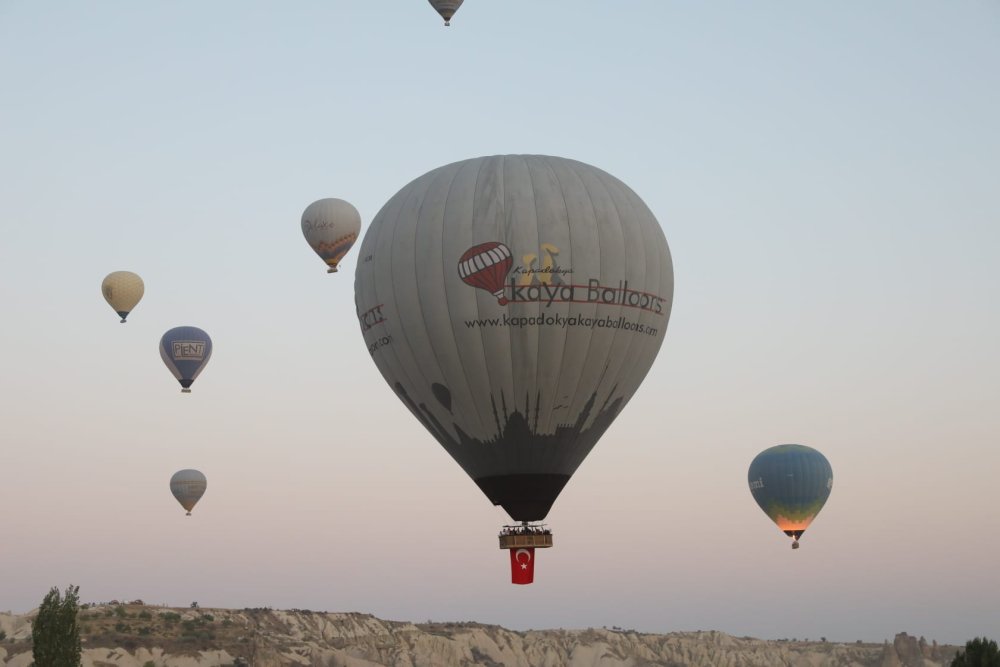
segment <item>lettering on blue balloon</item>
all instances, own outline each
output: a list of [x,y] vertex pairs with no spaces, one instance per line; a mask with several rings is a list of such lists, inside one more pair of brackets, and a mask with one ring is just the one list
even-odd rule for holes
[[204,359],[205,349],[205,342],[201,341],[172,341],[172,359],[179,361],[186,360],[192,360],[199,361]]

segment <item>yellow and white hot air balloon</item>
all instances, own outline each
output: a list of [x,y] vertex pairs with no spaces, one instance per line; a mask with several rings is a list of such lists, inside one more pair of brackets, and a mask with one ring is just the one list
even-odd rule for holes
[[140,276],[132,272],[126,271],[116,271],[107,275],[102,282],[102,292],[107,302],[117,313],[121,318],[121,323],[125,323],[128,315],[135,307],[144,295],[144,284]]
[[343,200],[335,198],[329,198],[316,201],[309,205],[302,214],[301,221],[302,232],[310,246],[328,266],[328,273],[336,272],[339,263],[357,240],[361,226],[360,215],[353,205]]

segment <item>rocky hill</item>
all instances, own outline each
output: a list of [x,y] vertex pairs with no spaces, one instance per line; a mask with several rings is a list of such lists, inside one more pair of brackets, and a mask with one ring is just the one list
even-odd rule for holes
[[[882,644],[780,641],[739,638],[713,631],[648,634],[612,629],[517,631],[475,623],[413,623],[386,621],[360,613],[321,613],[304,610],[278,611],[267,609],[175,609],[134,603],[87,606],[80,615],[84,667],[193,667],[306,665],[313,667],[465,667],[681,667],[935,667],[949,664],[957,649],[901,634]],[[0,666],[27,667],[31,664],[31,615],[0,614]]]

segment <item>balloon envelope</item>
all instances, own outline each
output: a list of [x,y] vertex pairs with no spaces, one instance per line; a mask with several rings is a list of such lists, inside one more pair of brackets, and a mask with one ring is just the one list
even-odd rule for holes
[[464,0],[429,0],[430,3],[444,20],[446,26],[450,26],[450,20],[462,4]]
[[107,275],[102,282],[102,294],[107,302],[121,318],[121,323],[125,323],[128,315],[135,307],[141,299],[144,293],[144,284],[140,276],[132,272],[126,271],[116,271]]
[[194,507],[203,495],[207,487],[206,477],[200,471],[192,469],[185,469],[174,473],[170,480],[170,489],[173,495],[189,515]]
[[812,448],[796,444],[787,444],[769,448],[756,456],[750,465],[748,479],[751,493],[759,506],[787,535],[797,540],[808,527],[827,501],[832,489],[832,467],[822,453]]
[[568,159],[542,156],[491,156],[446,165],[412,181],[388,201],[367,229],[356,274],[355,298],[363,336],[378,369],[400,399],[489,497],[518,521],[542,520],[574,471],[635,392],[648,371],[663,341],[672,303],[673,279],[671,259],[662,229],[641,199],[621,181],[594,167]]
[[302,214],[301,223],[302,231],[308,243],[328,266],[328,272],[336,272],[339,263],[355,242],[360,232],[361,222],[360,215],[353,205],[341,199],[330,198],[318,200],[309,205]]
[[182,392],[189,393],[191,385],[204,368],[212,355],[212,341],[206,332],[196,327],[188,326],[183,326],[170,329],[162,336],[159,347],[161,357],[167,367],[182,386]]

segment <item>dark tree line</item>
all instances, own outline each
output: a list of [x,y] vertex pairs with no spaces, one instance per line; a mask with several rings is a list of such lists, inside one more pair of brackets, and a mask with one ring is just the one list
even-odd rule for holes
[[951,667],[1000,667],[1000,650],[996,641],[983,637],[971,640],[966,643],[964,650],[960,650],[951,663]]

